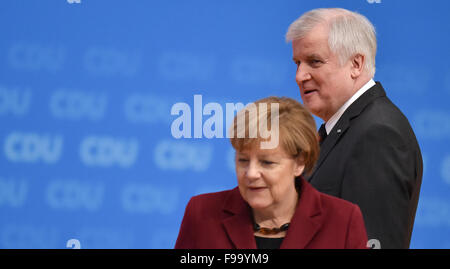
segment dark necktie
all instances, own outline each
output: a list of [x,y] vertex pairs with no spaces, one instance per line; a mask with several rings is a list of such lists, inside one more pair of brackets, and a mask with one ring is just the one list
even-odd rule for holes
[[322,124],[318,132],[320,137],[319,144],[322,145],[323,141],[326,139],[327,135],[327,133],[325,128],[325,124],[326,123]]

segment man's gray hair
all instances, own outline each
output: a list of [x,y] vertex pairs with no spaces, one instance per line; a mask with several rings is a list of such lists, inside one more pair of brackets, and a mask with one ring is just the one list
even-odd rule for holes
[[358,13],[339,8],[320,8],[306,12],[299,18],[290,25],[286,34],[286,40],[287,42],[302,38],[310,32],[316,25],[323,24],[329,27],[328,44],[331,51],[338,56],[341,66],[352,57],[357,54],[361,54],[365,56],[365,68],[370,76],[373,77],[375,73],[375,59],[377,47],[375,29],[371,22],[364,16]]

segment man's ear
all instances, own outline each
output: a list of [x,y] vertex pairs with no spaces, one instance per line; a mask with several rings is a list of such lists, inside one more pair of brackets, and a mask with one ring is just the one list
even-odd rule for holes
[[361,54],[355,54],[351,59],[351,77],[354,79],[358,78],[361,74],[362,74],[365,63],[365,56]]

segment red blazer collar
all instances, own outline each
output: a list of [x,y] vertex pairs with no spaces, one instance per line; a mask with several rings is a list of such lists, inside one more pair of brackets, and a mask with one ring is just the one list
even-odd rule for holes
[[306,247],[311,240],[320,229],[323,223],[322,206],[320,197],[320,193],[302,178],[301,179],[301,187],[300,196],[296,211],[293,217],[285,238],[280,248],[302,249]]
[[240,249],[256,249],[256,244],[253,233],[253,222],[251,209],[247,202],[243,199],[239,191],[238,187],[235,187],[230,193],[225,201],[223,209],[225,215],[222,221],[223,224],[228,236],[233,243],[235,248]]
[[[280,248],[302,249],[306,247],[307,245],[318,231],[322,225],[322,209],[319,192],[315,189],[301,177],[301,188],[299,202],[295,213],[291,221],[290,227]],[[234,246],[239,249],[247,249],[256,248],[256,244],[253,233],[253,224],[251,208],[245,201],[240,194],[239,190],[236,186],[229,194],[225,201],[223,208],[223,214],[222,222],[227,233]]]

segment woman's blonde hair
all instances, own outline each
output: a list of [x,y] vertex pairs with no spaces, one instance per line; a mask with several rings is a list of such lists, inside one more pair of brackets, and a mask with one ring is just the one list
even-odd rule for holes
[[[300,157],[305,165],[305,170],[306,174],[311,172],[319,156],[319,151],[318,136],[315,122],[311,114],[297,101],[293,99],[285,97],[267,97],[253,103],[257,109],[257,113],[250,113],[244,109],[239,112],[246,115],[245,127],[240,131],[246,135],[234,135],[234,130],[239,132],[238,119],[239,113],[234,119],[230,129],[231,134],[230,141],[235,150],[240,151],[254,147],[263,140],[267,139],[260,136],[252,137],[248,135],[253,131],[249,129],[259,126],[251,123],[260,120],[265,120],[269,123],[267,128],[271,128],[270,124],[273,117],[278,117],[279,138],[279,142],[284,151],[295,158]],[[278,104],[278,113],[272,113],[271,109],[261,111],[259,104],[266,104],[269,108],[274,104]]]

